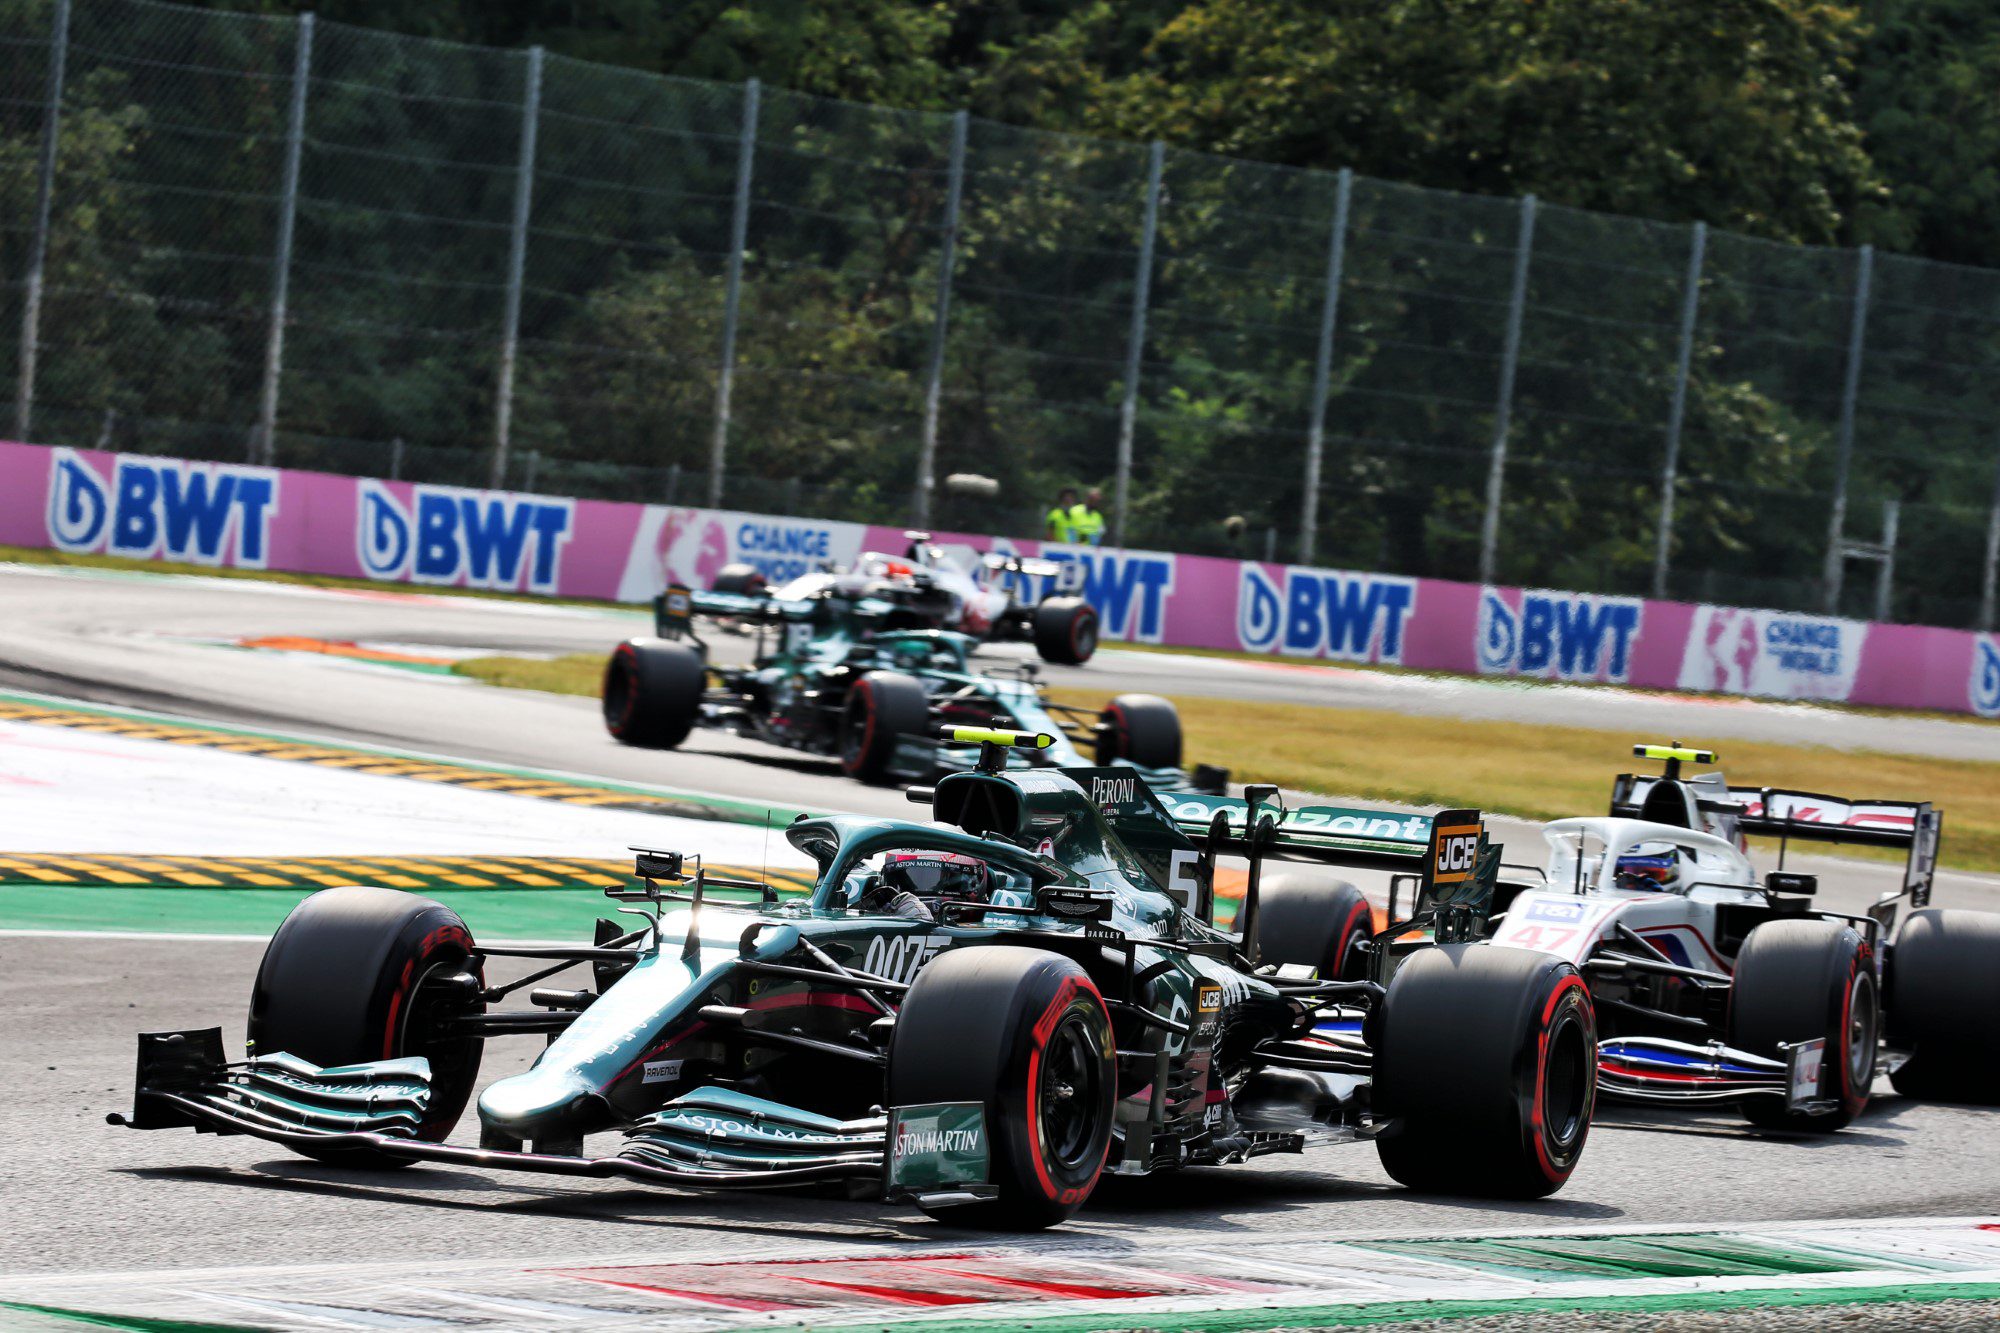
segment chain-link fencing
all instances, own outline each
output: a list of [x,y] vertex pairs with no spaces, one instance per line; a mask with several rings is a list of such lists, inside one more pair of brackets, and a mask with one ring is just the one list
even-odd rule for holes
[[221,13],[137,0],[0,0],[0,357],[15,367],[13,433],[26,440],[462,484],[1032,534],[1058,486],[1103,487],[1114,539],[1138,547],[1295,560],[1399,573],[1991,626],[2000,489],[2000,273],[1304,170],[601,66],[534,51],[486,50],[310,20]]

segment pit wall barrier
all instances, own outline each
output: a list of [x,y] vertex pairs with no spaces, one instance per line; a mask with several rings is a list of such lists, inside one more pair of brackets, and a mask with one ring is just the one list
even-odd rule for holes
[[[1144,551],[1069,547],[977,535],[938,534],[940,543],[1079,563],[1105,638],[1147,644],[1224,649],[1425,670],[2000,715],[2000,636],[1796,613],[1446,581]],[[862,550],[903,551],[902,529],[740,512],[564,498],[0,442],[0,544],[218,566],[349,576],[435,587],[467,587],[581,598],[644,602],[669,580],[705,587],[725,563],[749,562],[778,584],[827,562],[850,563]],[[1044,580],[1014,576],[1032,599]]]

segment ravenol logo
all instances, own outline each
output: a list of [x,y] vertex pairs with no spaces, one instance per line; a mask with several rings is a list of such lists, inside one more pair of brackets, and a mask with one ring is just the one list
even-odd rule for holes
[[120,456],[109,483],[76,451],[59,447],[53,451],[46,520],[47,537],[55,548],[72,553],[108,552],[120,556],[262,569],[268,560],[270,524],[278,508],[278,474],[271,470],[240,465]]
[[1292,567],[1282,570],[1282,583],[1272,579],[1259,565],[1247,561],[1240,566],[1237,614],[1237,637],[1245,650],[1332,658],[1337,660],[1401,664],[1405,623],[1416,607],[1417,585],[1413,579]]
[[2000,717],[2000,637],[1980,636],[1974,640],[1973,666],[1968,698],[1974,712],[1983,717]]
[[1542,590],[1522,591],[1518,611],[1494,588],[1482,591],[1476,643],[1477,662],[1481,673],[1543,676],[1564,680],[1600,680],[1627,683],[1633,650],[1643,622],[1643,603],[1636,599]]
[[357,484],[356,551],[364,573],[375,579],[494,589],[525,589],[545,594],[557,591],[562,550],[573,535],[574,501],[427,485],[414,486],[408,508],[381,482],[365,479]]

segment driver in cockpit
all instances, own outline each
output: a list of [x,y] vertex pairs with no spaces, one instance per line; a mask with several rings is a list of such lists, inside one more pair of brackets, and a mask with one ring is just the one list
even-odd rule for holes
[[937,851],[915,851],[885,855],[880,870],[867,876],[852,901],[855,909],[866,914],[898,916],[935,925],[941,918],[947,901],[989,903],[995,883],[990,865],[983,860],[966,854]]

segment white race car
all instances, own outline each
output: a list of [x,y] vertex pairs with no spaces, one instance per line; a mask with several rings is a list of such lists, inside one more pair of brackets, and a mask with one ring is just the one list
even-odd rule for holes
[[[1904,1095],[1968,1101],[2000,1101],[2000,914],[1929,908],[1942,813],[1924,802],[1849,799],[1789,790],[1730,786],[1719,771],[1683,776],[1682,765],[1713,763],[1715,755],[1675,744],[1635,746],[1635,755],[1666,762],[1663,776],[1621,775],[1607,817],[1559,819],[1545,827],[1546,861],[1536,884],[1502,883],[1492,943],[1554,954],[1576,964],[1591,988],[1600,1024],[1599,1089],[1606,1096],[1653,1102],[1738,1102],[1751,1122],[1767,1127],[1827,1131],[1843,1127],[1864,1109],[1879,1063]],[[1816,907],[1817,877],[1782,870],[1785,844],[1803,840],[1862,844],[1907,852],[1899,886],[1857,917]],[[1744,849],[1749,836],[1778,838],[1780,869],[1760,879]]]
[[[829,590],[841,597],[892,603],[896,609],[881,628],[951,630],[986,639],[1027,639],[1046,662],[1075,665],[1088,661],[1099,643],[1099,616],[1081,594],[1085,571],[1082,564],[936,544],[928,532],[910,531],[904,553],[863,552],[850,568],[815,569],[774,590],[751,564],[726,565],[712,582],[710,592],[802,602]],[[1045,580],[1041,597],[1031,602],[1022,595],[1030,580]]]

